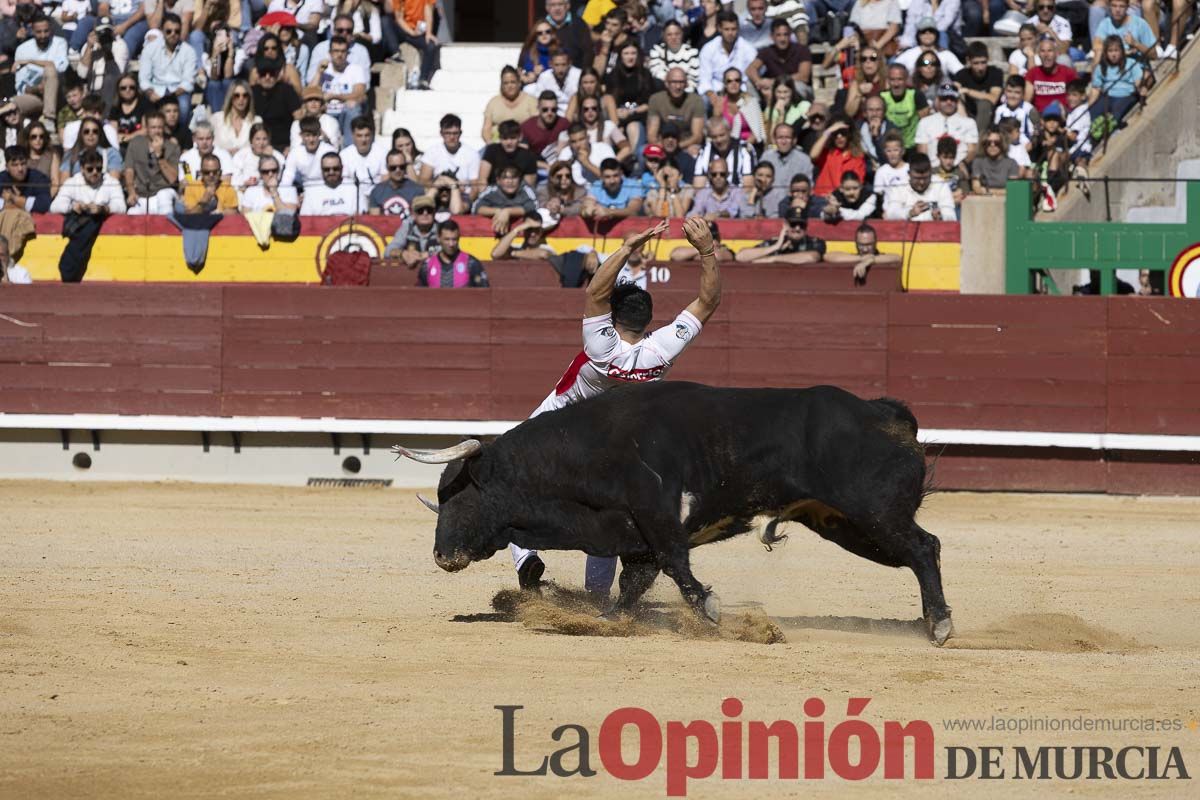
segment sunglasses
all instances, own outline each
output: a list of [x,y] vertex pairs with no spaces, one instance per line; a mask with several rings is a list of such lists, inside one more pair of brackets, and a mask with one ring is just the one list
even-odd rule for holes
[[175,27],[171,28],[167,28],[163,27],[162,31],[164,35],[173,35],[181,33],[181,28]]
[[724,82],[727,84],[740,84],[741,80],[740,78],[726,78]]
[[201,169],[201,176],[216,176],[220,175],[220,170],[207,170]]
[[1040,4],[1036,6],[1036,10],[1055,10],[1056,6],[1053,4]]
[[338,35],[342,35],[353,34],[353,27],[344,27],[342,28],[336,28],[334,32]]
[[543,107],[539,109],[541,114],[557,113],[557,106],[552,107]]
[[599,107],[596,105],[586,105],[582,107],[582,111],[598,111]]
[[136,85],[127,84],[119,86],[120,91],[132,91],[137,89]]
[[81,130],[81,135],[99,135],[101,129],[95,128],[87,128]]
[[406,169],[406,164],[401,163],[399,164],[388,164],[386,168],[390,171],[398,171]]
[[102,171],[102,167],[98,166],[86,166],[82,168],[82,172],[92,174],[99,173]]
[[322,167],[322,174],[333,174],[342,172],[342,167]]
[[1002,141],[995,139],[989,139],[985,141],[985,146],[997,146],[997,147],[1002,145]]
[[861,57],[863,61],[876,62],[880,60],[880,57],[877,55],[866,55]]
[[427,207],[423,207],[416,210],[414,214],[434,214],[433,209]]
[[536,32],[538,36],[545,35],[549,35],[552,33],[551,29],[548,28],[544,29],[538,29]]
[[712,171],[709,173],[711,177],[728,177],[729,172],[725,171]]
[[269,169],[260,169],[258,174],[265,175],[279,174],[279,168],[271,168]]
[[809,122],[816,122],[823,121],[826,119],[825,115],[819,114],[815,114],[808,117]]
[[39,140],[43,140],[46,138],[45,134],[29,134],[28,139],[32,141]]
[[234,99],[243,98],[249,98],[249,94],[245,92],[235,92],[231,95]]

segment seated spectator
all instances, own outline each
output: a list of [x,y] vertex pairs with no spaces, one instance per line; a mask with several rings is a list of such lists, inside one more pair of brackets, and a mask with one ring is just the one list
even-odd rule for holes
[[80,119],[83,101],[86,96],[86,92],[83,84],[72,70],[63,76],[64,94],[65,104],[57,111],[55,130],[61,132],[71,123]]
[[126,201],[127,213],[131,215],[154,214],[169,214],[173,209],[175,197],[175,187],[179,178],[179,161],[181,154],[179,146],[165,137],[165,120],[159,111],[151,111],[144,117],[144,130],[129,142],[124,161],[124,182],[127,193]]
[[252,86],[253,104],[269,133],[271,144],[276,150],[287,150],[290,144],[289,137],[290,129],[296,113],[301,107],[302,103],[294,88],[290,84],[280,81],[280,70],[272,65],[258,72],[258,84]]
[[428,257],[418,270],[417,286],[433,288],[453,288],[476,287],[485,288],[489,286],[487,274],[478,260],[459,249],[460,228],[452,219],[438,225],[439,250]]
[[477,215],[491,218],[493,230],[498,234],[502,235],[507,232],[514,219],[534,217],[537,213],[537,202],[533,190],[522,181],[519,168],[510,164],[499,169],[495,186],[483,192],[475,202],[472,213]]
[[223,214],[237,211],[239,206],[237,194],[230,185],[222,180],[222,164],[215,154],[209,154],[201,157],[198,179],[189,180],[183,185],[180,204],[185,214]]
[[616,103],[612,95],[605,93],[605,88],[599,73],[591,67],[586,67],[581,70],[578,89],[568,102],[566,117],[569,122],[581,122],[581,103],[586,99],[593,99],[599,102],[601,110],[600,118],[616,125],[618,123]]
[[1060,104],[1054,103],[1045,108],[1042,116],[1043,124],[1041,129],[1035,137],[1030,153],[1035,178],[1044,185],[1048,185],[1055,196],[1062,193],[1066,187],[1069,176],[1069,142],[1066,135],[1064,124],[1065,111]]
[[650,98],[661,88],[642,62],[642,53],[636,41],[630,39],[619,49],[617,64],[605,75],[604,84],[606,90],[613,98],[617,106],[616,111],[618,124],[622,126],[627,137],[636,147],[644,143],[646,132],[645,128]]
[[[602,117],[600,99],[593,97],[581,100],[579,119],[573,121],[584,125],[588,132],[589,139],[594,143],[605,143],[614,151],[616,159],[624,163],[631,160],[633,153],[630,141],[619,125]],[[568,135],[565,130],[559,137],[559,153],[568,145]]]
[[[859,127],[860,141],[874,171],[884,160],[883,149],[884,139],[889,132],[898,131],[895,127],[886,117],[884,101],[879,95],[866,98],[864,105],[864,118]],[[901,136],[901,145],[903,141]]]
[[[745,14],[741,17],[739,34],[741,38],[757,50],[767,47],[771,43],[772,21],[766,16],[767,5],[766,0],[747,0]],[[788,31],[789,39],[791,32],[789,27]],[[786,20],[782,20],[786,26]]]
[[[319,123],[314,117],[306,117],[301,120],[301,146],[289,151],[286,160],[282,180],[283,185],[295,188],[303,194],[307,186],[317,184],[324,180],[322,158],[329,154],[337,154],[329,144],[321,140]],[[339,156],[338,162],[339,172],[342,164]]]
[[51,204],[51,213],[74,215],[70,228],[64,222],[64,228],[68,241],[60,257],[59,268],[63,282],[80,282],[86,272],[93,246],[104,220],[111,214],[120,214],[126,211],[126,198],[119,182],[105,171],[104,159],[95,149],[82,152],[80,170],[65,181]]
[[553,52],[560,49],[556,32],[549,22],[542,20],[534,23],[518,53],[517,65],[519,85],[528,85],[534,83],[542,73],[550,68],[550,57]]
[[67,44],[64,38],[54,35],[50,19],[39,12],[34,16],[30,26],[32,36],[16,47],[13,63],[19,105],[26,117],[36,118],[40,115],[53,124],[56,119],[59,84],[59,76],[67,71],[69,65]]
[[[1055,45],[1058,55],[1066,55],[1070,50],[1073,37],[1071,24],[1065,17],[1057,15],[1057,3],[1053,0],[1033,0],[1032,7],[1035,12],[1026,19],[1025,24],[1033,26],[1037,36],[1042,37],[1050,37]],[[1083,53],[1079,50],[1079,57],[1083,58]]]
[[484,110],[482,136],[484,143],[493,143],[499,140],[498,125],[506,121],[514,121],[519,126],[526,121],[536,116],[538,112],[536,99],[522,90],[521,78],[516,69],[506,65],[501,71],[500,92],[490,100]]
[[[80,57],[75,69],[76,76],[84,80],[85,92],[98,94],[106,98],[113,98],[114,88],[128,66],[130,58],[129,50],[123,39],[115,35],[113,25],[103,22],[88,34],[80,53]],[[78,49],[73,44],[69,47],[73,51]]]
[[543,19],[550,24],[561,47],[567,52],[572,63],[582,65],[591,63],[593,55],[593,46],[590,26],[577,14],[571,14],[568,0],[545,0],[546,15]]
[[584,199],[588,196],[587,190],[573,179],[572,165],[565,161],[559,161],[550,166],[547,181],[538,188],[536,196],[538,206],[545,209],[555,217],[563,217],[578,216],[582,211]]
[[[240,66],[239,55],[235,40],[226,28],[218,28],[212,38],[211,51],[207,51],[206,36],[202,30],[192,30],[188,38],[195,51],[197,43],[202,47],[196,53],[197,61],[205,76],[204,96],[206,105],[212,110],[224,107],[230,87]],[[245,90],[249,92],[249,84]]]
[[878,215],[877,195],[870,191],[865,191],[862,177],[854,171],[845,171],[842,176],[839,187],[830,194],[821,214],[823,221],[831,224],[835,224],[844,220],[859,221]]
[[278,212],[295,211],[299,210],[299,198],[295,188],[281,183],[282,163],[273,155],[258,156],[258,173],[256,181],[241,191],[239,208],[242,213],[269,211]]
[[404,154],[408,164],[406,173],[409,180],[420,183],[420,168],[424,153],[417,147],[409,129],[401,127],[393,130],[392,135],[392,148],[400,151]]
[[778,216],[784,218],[793,210],[803,214],[808,217],[815,217],[816,213],[810,213],[810,203],[812,196],[812,181],[806,174],[796,174],[790,182],[788,189],[788,196],[780,201]]
[[[313,84],[321,62],[328,60],[330,47],[334,37],[344,37],[349,43],[347,59],[349,63],[358,66],[366,75],[370,75],[373,58],[367,45],[357,40],[354,33],[355,27],[354,16],[343,13],[336,16],[328,30],[328,37],[314,44],[309,51],[306,67],[301,73],[302,81],[305,86]],[[397,49],[385,44],[385,51],[396,55]],[[279,35],[283,35],[282,28]]]
[[12,257],[8,240],[6,236],[0,234],[0,282],[6,281],[12,284],[30,284],[34,281],[26,268],[16,263]]
[[383,16],[383,34],[385,51],[397,53],[401,43],[409,44],[421,53],[418,89],[428,90],[433,77],[440,65],[440,46],[434,30],[434,12],[435,0],[406,0],[402,3],[394,2],[395,11],[392,16]]
[[601,165],[608,160],[617,161],[615,153],[610,146],[603,142],[593,142],[582,124],[574,123],[567,129],[568,147],[561,150],[558,159],[570,164],[573,178],[578,185],[590,185],[601,178]]
[[688,83],[685,71],[679,67],[673,67],[667,71],[664,82],[665,88],[649,97],[647,123],[647,141],[653,144],[661,144],[663,126],[669,124],[689,133],[678,142],[683,149],[694,148],[698,151],[704,139],[705,107],[700,97],[686,87]]
[[1107,58],[1108,38],[1115,37],[1122,45],[1123,49],[1147,58],[1155,57],[1158,37],[1143,18],[1129,14],[1129,0],[1108,0],[1109,15],[1099,23],[1092,38],[1091,60],[1098,65]]
[[[605,74],[616,65],[620,49],[627,43],[637,44],[637,40],[628,29],[629,16],[625,9],[611,8],[604,16],[601,25],[596,28],[597,34],[594,38],[594,47],[595,53],[591,65],[598,73]],[[599,2],[612,5],[613,0],[596,0]]]
[[537,158],[530,150],[520,147],[520,126],[515,120],[506,120],[499,125],[499,141],[485,146],[480,166],[478,179],[481,186],[489,186],[500,169],[506,166],[514,166],[518,171],[523,181],[532,187],[537,185]]
[[530,93],[540,96],[547,92],[552,93],[556,99],[557,111],[559,115],[565,114],[570,97],[577,91],[580,74],[580,68],[572,66],[566,53],[560,50],[552,55],[550,63],[550,69],[542,73],[536,82],[532,84]]
[[784,81],[791,81],[794,89],[798,86],[805,86],[805,94],[811,94],[812,55],[807,46],[793,41],[790,27],[786,19],[776,18],[771,22],[770,43],[758,49],[756,57],[747,68],[747,76],[757,89],[761,96],[770,96],[773,87]]
[[813,163],[807,154],[796,147],[796,139],[793,125],[782,123],[774,126],[772,137],[773,146],[768,148],[762,155],[761,162],[770,164],[774,171],[774,184],[787,192],[795,175],[803,175],[811,179],[813,172]]
[[1023,24],[1018,32],[1018,47],[1011,52],[1008,61],[1008,74],[1025,76],[1028,69],[1037,63],[1038,28],[1031,24]]
[[333,152],[326,152],[320,159],[322,182],[317,184],[305,186],[299,212],[303,216],[344,216],[365,212],[367,205],[360,189],[343,179],[343,167],[340,156]]
[[433,145],[423,156],[422,166],[420,176],[422,185],[431,185],[435,176],[449,175],[459,184],[459,188],[465,197],[470,197],[475,190],[480,168],[480,160],[478,152],[471,148],[464,147],[461,142],[462,126],[461,119],[455,114],[445,114],[440,121],[441,142]]
[[1048,34],[1039,39],[1037,53],[1038,63],[1030,66],[1024,77],[1026,82],[1025,99],[1030,102],[1040,114],[1051,103],[1066,104],[1066,87],[1068,83],[1078,78],[1078,73],[1071,67],[1059,63],[1056,41]]
[[434,208],[435,218],[439,220],[444,220],[450,216],[468,213],[470,208],[469,204],[464,198],[460,183],[450,175],[442,174],[435,178],[429,194],[433,199],[435,204]]
[[[875,48],[867,46],[859,50],[857,56],[857,63],[842,70],[844,88],[838,89],[834,97],[833,108],[844,113],[849,117],[857,119],[863,116],[864,102],[871,97],[878,97],[887,84],[883,60]],[[843,47],[858,40],[852,33],[838,43],[838,47]],[[831,66],[834,50],[826,54]]]
[[183,150],[190,149],[193,145],[191,131],[182,121],[181,112],[177,98],[173,96],[167,96],[159,103],[159,109],[164,117],[164,128],[166,136]]
[[403,221],[384,251],[384,257],[400,257],[409,268],[414,268],[420,263],[424,263],[431,255],[439,251],[441,247],[435,222],[435,200],[427,195],[415,199],[412,204],[412,215]]
[[[106,116],[116,131],[118,143],[123,154],[131,139],[141,133],[144,117],[155,108],[141,93],[133,76],[123,76],[117,86],[117,97]],[[90,112],[97,103],[85,97],[83,105],[84,112]],[[64,146],[69,146],[65,136],[64,137]]]
[[51,145],[49,132],[46,126],[40,122],[34,122],[22,131],[19,142],[27,149],[29,168],[47,176],[50,183],[49,191],[52,197],[56,194],[61,181],[60,173],[61,165],[61,160],[58,149]]
[[368,194],[373,186],[385,180],[388,176],[387,155],[390,148],[386,142],[376,139],[374,122],[371,117],[364,115],[351,121],[352,142],[341,150],[340,154],[347,181],[357,183]]
[[[948,77],[957,74],[964,66],[955,54],[944,47],[939,47],[940,32],[939,25],[934,16],[917,17],[914,13],[917,4],[913,3],[908,12],[909,28],[901,37],[901,45],[907,48],[896,57],[894,63],[902,64],[910,73],[914,73],[922,54],[928,51],[934,54],[940,63],[942,74]],[[950,16],[942,23],[949,26],[955,18],[951,4],[944,4]]]
[[[275,70],[279,76],[279,82],[288,85],[299,95],[307,85],[296,66],[288,63],[282,39],[273,33],[267,32],[258,39],[253,52],[253,60],[248,79],[252,88],[260,85],[262,73]],[[311,62],[309,68],[315,79],[319,80],[318,65],[322,62]],[[326,50],[324,61],[329,57]]]
[[63,36],[69,40],[74,34],[78,26],[79,20],[91,14],[92,9],[90,0],[64,0],[51,9],[49,3],[43,5],[51,18],[58,26]]
[[[888,88],[880,94],[885,104],[885,116],[902,133],[905,149],[911,149],[915,144],[915,134],[920,118],[929,114],[931,110],[926,95],[921,91],[909,85],[909,76],[906,68],[898,64],[893,64],[888,67],[887,76]],[[914,80],[919,76],[914,75]]]
[[290,147],[300,146],[300,119],[306,116],[311,116],[317,118],[320,124],[322,140],[328,143],[336,150],[340,151],[342,139],[340,123],[335,118],[325,112],[325,105],[324,94],[320,89],[313,87],[306,87],[302,95],[302,108],[301,117],[292,122],[289,133]]
[[382,17],[380,10],[384,3],[377,4],[360,0],[342,0],[338,5],[339,12],[334,17],[331,24],[326,30],[330,36],[347,36],[353,44],[365,46],[370,53],[374,54],[383,50]]
[[234,166],[234,157],[227,151],[216,147],[214,134],[212,125],[206,122],[197,123],[193,135],[194,146],[181,154],[180,159],[181,175],[183,179],[196,180],[200,173],[201,159],[208,155],[215,155],[222,166],[222,172],[223,180],[232,181]]
[[1085,160],[1090,154],[1090,140],[1091,118],[1089,108],[1086,101],[1088,86],[1087,81],[1080,79],[1067,84],[1067,115],[1065,121],[1066,133],[1070,146],[1070,155],[1073,160],[1081,158]]
[[90,34],[94,29],[98,34],[104,26],[103,20],[107,20],[112,33],[123,41],[123,47],[131,58],[136,57],[141,49],[143,40],[149,28],[143,3],[114,0],[98,3],[94,14],[82,16],[78,19],[75,31],[69,43],[70,49],[81,52]]
[[1103,57],[1094,69],[1088,96],[1090,116],[1094,120],[1108,113],[1119,122],[1147,91],[1147,73],[1138,61],[1128,56],[1119,38],[1114,34],[1105,39]]
[[60,175],[62,184],[68,178],[78,174],[83,164],[82,156],[85,152],[92,151],[99,154],[108,174],[118,181],[123,177],[123,162],[118,148],[114,146],[107,146],[103,126],[98,119],[85,118],[80,122],[77,139],[65,153],[61,165]]
[[557,159],[559,152],[556,147],[560,134],[568,129],[570,124],[566,118],[559,115],[557,99],[553,92],[541,92],[537,102],[537,115],[521,123],[521,135],[528,148],[538,159],[540,169],[546,168],[549,162]]
[[932,182],[932,167],[929,157],[921,152],[913,155],[909,165],[909,184],[893,187],[885,199],[884,218],[889,220],[930,221],[957,221],[954,200],[949,188],[944,184]]
[[1006,78],[1004,92],[1004,102],[997,107],[993,116],[993,124],[998,124],[1005,119],[1013,119],[1017,123],[1022,143],[1027,143],[1034,132],[1039,122],[1038,115],[1032,104],[1025,100],[1026,90],[1026,80],[1018,76],[1013,75]]
[[953,83],[945,82],[938,88],[935,112],[923,118],[918,125],[915,140],[917,151],[931,156],[934,152],[938,142],[945,137],[951,138],[957,146],[956,162],[969,161],[976,155],[978,141],[978,135],[975,122],[959,112],[959,93]]
[[[600,164],[600,179],[594,182],[590,188],[589,195],[584,201],[581,217],[599,220],[606,219],[618,219],[639,215],[642,209],[643,199],[640,187],[633,181],[625,179],[619,162],[614,158],[606,158]],[[574,139],[572,145],[573,149],[575,145]]]
[[1008,143],[1007,156],[1014,160],[1022,170],[1021,174],[1022,178],[1028,177],[1028,171],[1031,166],[1031,162],[1029,158],[1029,150],[1032,145],[1032,140],[1023,141],[1019,124],[1015,118],[1006,118],[996,126]]
[[[247,187],[255,185],[259,179],[261,158],[270,156],[279,163],[281,170],[285,162],[283,155],[271,147],[270,136],[264,124],[258,123],[251,127],[250,146],[240,151],[233,159],[233,172],[231,182],[235,189],[242,191]],[[295,187],[283,184],[286,188],[295,189]],[[303,144],[298,144],[296,148],[302,148]]]
[[[688,215],[694,199],[694,190],[683,179],[681,171],[673,162],[663,159],[655,161],[647,153],[646,160],[648,170],[652,169],[653,183],[646,191],[646,202],[643,209],[646,215],[669,218],[682,218]],[[648,145],[646,150],[657,147],[656,145]]]
[[687,149],[681,149],[681,138],[679,129],[672,123],[665,123],[660,130],[660,146],[665,154],[665,158],[673,163],[679,168],[682,180],[688,185],[692,185],[694,180],[696,159]]
[[898,38],[902,19],[901,11],[896,0],[857,0],[850,14],[849,21],[860,29],[871,46],[875,48],[886,58],[890,58],[898,52],[899,46]]
[[723,82],[729,69],[736,69],[742,75],[759,54],[753,46],[740,37],[740,29],[737,16],[730,11],[721,11],[716,14],[717,37],[707,42],[700,50],[700,68],[697,93],[708,99],[709,107],[715,110],[719,105],[718,93],[724,88]]
[[975,194],[989,195],[1006,193],[1007,181],[1019,179],[1021,172],[1020,166],[1007,155],[1008,144],[1004,134],[997,128],[988,129],[984,137],[982,153],[974,159],[971,166],[972,190]]
[[804,121],[805,115],[811,106],[810,102],[800,97],[795,86],[790,78],[782,78],[774,82],[766,110],[763,115],[763,128],[766,135],[766,144],[770,146],[774,145],[773,135],[778,125],[783,124],[790,126]]
[[[730,262],[735,260],[734,254],[730,248],[722,242],[718,223],[710,221],[708,225],[713,240],[716,260],[721,263]],[[669,260],[673,262],[679,262],[696,261],[699,255],[698,251],[690,242],[672,249],[668,256]],[[646,277],[643,271],[642,275],[630,274],[629,279],[644,288],[647,282]],[[625,269],[621,273],[625,275]],[[618,281],[622,280],[620,275]]]
[[179,100],[181,117],[186,124],[190,120],[191,100],[197,67],[195,51],[189,46],[182,44],[182,23],[177,14],[163,14],[162,37],[154,41],[142,55],[139,65],[139,83],[142,91],[151,103],[157,103],[168,94],[175,94]]
[[811,154],[817,170],[817,176],[813,188],[815,212],[820,213],[827,197],[837,189],[845,172],[854,172],[863,181],[866,175],[866,161],[857,131],[846,118],[835,121],[827,127],[812,149]]
[[23,145],[10,145],[4,149],[6,168],[0,175],[0,197],[5,208],[21,208],[30,213],[44,213],[48,211],[52,200],[50,180],[49,176],[29,166],[28,152]]
[[975,120],[978,131],[982,132],[992,125],[994,110],[1004,91],[1004,76],[999,68],[989,65],[987,45],[982,42],[972,42],[967,48],[967,67],[956,74],[954,80],[962,98],[967,116]]
[[728,123],[719,116],[713,116],[706,125],[707,141],[696,161],[696,174],[693,182],[697,189],[702,188],[707,184],[706,171],[711,162],[717,159],[723,160],[728,168],[730,175],[730,184],[748,186],[752,179],[752,174],[755,161],[753,152],[748,145],[734,138]]
[[742,218],[756,218],[777,217],[780,204],[787,196],[787,188],[782,185],[776,185],[774,167],[771,162],[763,160],[755,167],[751,187],[743,192],[743,200],[738,216]]
[[824,260],[826,249],[825,240],[807,235],[807,217],[801,212],[793,208],[785,218],[785,223],[778,237],[774,240],[764,240],[757,246],[743,249],[736,254],[736,261],[743,263],[776,263],[799,264],[812,263]]
[[365,112],[366,92],[370,82],[369,73],[364,73],[360,66],[348,62],[349,43],[344,37],[334,37],[330,42],[328,59],[318,62],[315,77],[308,85],[320,88],[324,92],[327,112],[340,123],[344,143],[350,141],[352,135],[350,123]]
[[684,90],[689,93],[697,92],[699,69],[699,51],[686,41],[683,26],[675,19],[664,24],[662,31],[663,40],[649,51],[647,65],[651,73],[656,79],[667,83],[669,71],[678,67],[683,73],[685,80]]
[[402,152],[394,148],[387,153],[386,160],[387,180],[378,184],[372,189],[368,199],[368,211],[372,214],[396,215],[406,219],[411,215],[412,204],[425,193],[421,186],[407,177],[407,160]]
[[957,158],[959,149],[958,144],[955,140],[948,136],[937,141],[936,148],[936,155],[937,161],[934,171],[933,181],[943,183],[949,188],[956,205],[956,215],[961,216],[960,211],[965,194],[969,193],[971,188],[970,174],[967,161],[961,161]]
[[928,108],[932,109],[936,101],[936,91],[943,79],[943,74],[940,62],[933,51],[927,51],[918,58],[915,71],[911,74],[911,85],[919,94],[923,95]]
[[225,98],[224,105],[220,111],[215,111],[209,116],[214,134],[216,147],[233,154],[249,146],[250,131],[254,124],[263,122],[261,118],[255,111],[251,88],[248,83],[239,79],[233,82]]
[[710,222],[723,218],[738,218],[743,209],[747,207],[745,195],[740,188],[730,184],[730,171],[724,160],[718,156],[713,158],[706,171],[707,184],[696,192],[692,213],[703,217]]
[[[491,251],[491,260],[517,259],[546,261],[556,255],[556,251],[546,242],[546,234],[541,217],[535,215],[516,224],[498,241]],[[516,244],[516,239],[523,235],[525,239],[521,245]]]
[[719,93],[717,102],[713,108],[714,115],[723,119],[730,128],[732,137],[736,140],[752,146],[757,145],[764,140],[762,109],[755,98],[742,90],[742,74],[738,69],[731,69],[726,71],[724,78],[724,89]]
[[854,263],[853,276],[856,283],[864,283],[870,268],[875,265],[888,266],[897,266],[903,262],[899,255],[881,253],[877,246],[877,234],[874,228],[865,221],[858,226],[855,235],[855,253],[828,252],[824,259],[830,263]]

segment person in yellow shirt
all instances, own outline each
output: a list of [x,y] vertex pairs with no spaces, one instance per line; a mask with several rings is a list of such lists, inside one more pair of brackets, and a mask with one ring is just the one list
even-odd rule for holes
[[189,180],[184,188],[182,202],[185,212],[189,214],[238,212],[238,197],[233,188],[221,180],[222,168],[220,160],[212,153],[201,158],[199,181]]

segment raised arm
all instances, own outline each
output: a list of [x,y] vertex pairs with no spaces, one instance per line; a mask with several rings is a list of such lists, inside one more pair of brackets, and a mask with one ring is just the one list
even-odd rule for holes
[[609,311],[609,300],[615,285],[617,277],[632,252],[640,249],[652,238],[667,232],[670,222],[664,220],[653,227],[645,230],[623,244],[601,264],[588,286],[585,307],[585,318],[603,315]]
[[685,220],[683,227],[684,233],[689,242],[699,253],[701,268],[700,288],[698,297],[686,309],[702,323],[706,324],[721,302],[721,280],[718,262],[716,258],[716,248],[708,223],[700,217],[692,217]]

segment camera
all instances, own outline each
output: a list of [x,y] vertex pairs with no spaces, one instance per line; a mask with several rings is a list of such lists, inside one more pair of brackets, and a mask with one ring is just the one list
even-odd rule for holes
[[110,51],[114,43],[115,35],[112,25],[108,19],[104,17],[95,28],[98,46],[101,50]]

